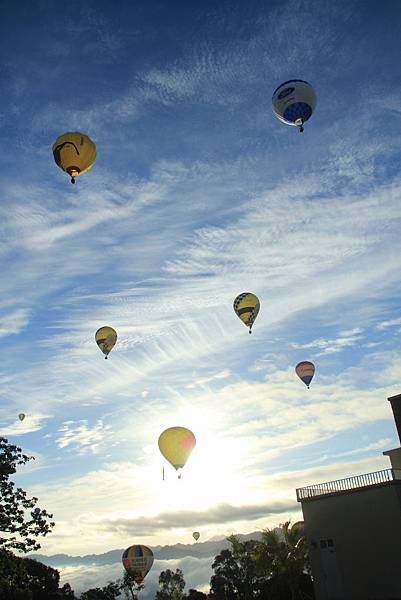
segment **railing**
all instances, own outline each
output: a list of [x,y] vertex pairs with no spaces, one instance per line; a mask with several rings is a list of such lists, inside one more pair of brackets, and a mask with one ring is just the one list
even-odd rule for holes
[[370,486],[386,483],[397,479],[401,479],[401,470],[387,469],[370,473],[324,483],[309,486],[297,489],[296,492],[298,501],[300,501],[328,494],[336,493],[349,490],[354,490]]

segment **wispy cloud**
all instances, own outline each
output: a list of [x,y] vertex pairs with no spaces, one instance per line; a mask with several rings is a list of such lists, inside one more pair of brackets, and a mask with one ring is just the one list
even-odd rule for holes
[[19,334],[26,326],[29,320],[29,316],[30,312],[28,309],[22,309],[22,308],[0,316],[0,338],[5,337],[11,335]]
[[340,352],[346,348],[359,344],[363,338],[362,334],[364,329],[356,328],[352,330],[341,332],[338,338],[332,339],[319,338],[309,342],[301,344],[299,343],[292,343],[291,346],[296,349],[305,349],[322,350],[315,355],[319,356],[336,353]]
[[385,330],[391,327],[395,327],[396,326],[401,325],[401,318],[395,318],[397,319],[392,319],[384,321],[378,324],[377,327],[378,330]]
[[110,443],[111,426],[104,424],[102,420],[98,420],[92,427],[88,426],[87,420],[77,422],[71,421],[65,421],[58,431],[60,435],[56,439],[56,443],[59,448],[65,448],[70,447],[71,450],[78,449],[79,453],[83,454],[87,452],[97,453],[102,445]]
[[197,386],[201,386],[203,385],[211,382],[217,380],[227,379],[231,375],[230,370],[226,369],[223,370],[213,375],[211,375],[207,377],[200,378],[187,385],[188,389],[194,388]]
[[322,462],[331,461],[335,459],[358,455],[378,450],[378,451],[389,448],[392,442],[392,438],[385,438],[369,444],[361,447],[346,451],[333,454],[325,454],[314,460],[310,460],[310,464]]

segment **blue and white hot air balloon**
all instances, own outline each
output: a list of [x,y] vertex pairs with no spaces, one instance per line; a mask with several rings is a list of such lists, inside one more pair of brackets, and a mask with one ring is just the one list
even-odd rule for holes
[[316,107],[317,101],[315,92],[311,85],[307,82],[302,80],[294,79],[282,83],[274,92],[272,98],[273,112],[279,120],[286,124],[299,127],[300,132],[304,131],[303,124],[310,118]]

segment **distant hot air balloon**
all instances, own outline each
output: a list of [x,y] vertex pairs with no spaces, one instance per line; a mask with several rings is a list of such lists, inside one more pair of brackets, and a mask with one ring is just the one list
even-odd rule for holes
[[108,355],[113,348],[117,340],[117,334],[113,327],[105,326],[98,329],[95,335],[96,342],[100,349],[105,355],[105,359],[107,359]]
[[294,79],[283,83],[274,91],[272,99],[273,111],[277,118],[286,124],[299,127],[300,132],[304,131],[303,124],[310,118],[316,107],[317,100],[316,95],[311,85],[307,82],[302,80]]
[[25,418],[26,415],[24,413],[20,413],[18,416],[19,420],[22,422]]
[[184,467],[192,451],[196,444],[196,439],[194,434],[190,430],[183,427],[172,427],[163,431],[159,438],[158,443],[160,451],[166,459],[177,471]]
[[298,521],[294,523],[291,528],[291,531],[296,532],[298,532],[300,536],[304,536],[305,534],[305,525],[304,521]]
[[235,299],[233,305],[234,310],[237,315],[246,326],[249,327],[249,333],[251,333],[252,327],[257,316],[259,312],[260,307],[260,303],[258,298],[254,294],[249,292],[245,292],[238,295]]
[[60,168],[71,176],[71,182],[75,184],[75,178],[87,172],[93,165],[96,159],[96,147],[92,140],[86,135],[79,132],[67,132],[57,138],[52,149],[55,162]]
[[154,560],[154,556],[152,551],[149,547],[142,545],[132,545],[125,550],[122,556],[122,562],[125,569],[134,579],[134,580],[139,586],[152,567]]
[[300,379],[304,382],[308,389],[315,372],[315,367],[313,363],[308,361],[303,361],[298,363],[295,369],[297,374]]
[[196,542],[197,540],[198,542],[198,540],[200,537],[200,533],[196,531],[192,533],[192,535]]

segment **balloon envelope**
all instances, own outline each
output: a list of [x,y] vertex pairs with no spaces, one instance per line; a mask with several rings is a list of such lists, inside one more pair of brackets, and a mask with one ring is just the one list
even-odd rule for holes
[[125,550],[122,556],[122,562],[125,569],[134,579],[138,585],[141,583],[153,565],[154,557],[152,550],[148,547],[143,545],[132,545]]
[[196,542],[197,540],[198,542],[198,540],[200,537],[200,533],[198,532],[193,532],[193,534],[192,535]]
[[82,175],[92,167],[96,159],[96,147],[92,140],[86,135],[79,132],[67,132],[57,138],[52,149],[55,162],[60,168],[71,176],[72,183],[75,183],[75,177]]
[[304,521],[298,521],[294,523],[291,528],[291,531],[298,532],[300,536],[304,536],[305,534],[305,525]]
[[100,349],[105,355],[106,358],[113,348],[117,340],[117,333],[113,328],[108,326],[104,326],[97,330],[95,337],[96,342]]
[[315,367],[313,363],[308,361],[303,361],[298,363],[295,369],[298,376],[305,384],[309,388],[310,383],[314,375],[315,371]]
[[281,121],[289,125],[299,126],[303,132],[302,126],[311,116],[316,107],[317,100],[316,95],[311,85],[307,82],[302,80],[295,79],[284,82],[274,91],[272,99],[273,111],[276,117]]
[[183,468],[196,444],[196,439],[194,435],[190,430],[183,427],[172,427],[165,430],[159,437],[158,443],[160,451],[167,461],[177,470]]
[[22,421],[25,419],[25,415],[24,413],[20,413],[18,416],[19,420]]
[[237,296],[234,301],[233,306],[235,312],[242,322],[249,328],[250,333],[255,320],[259,312],[260,308],[260,304],[259,300],[255,294],[249,292],[245,292],[247,293],[242,293]]

